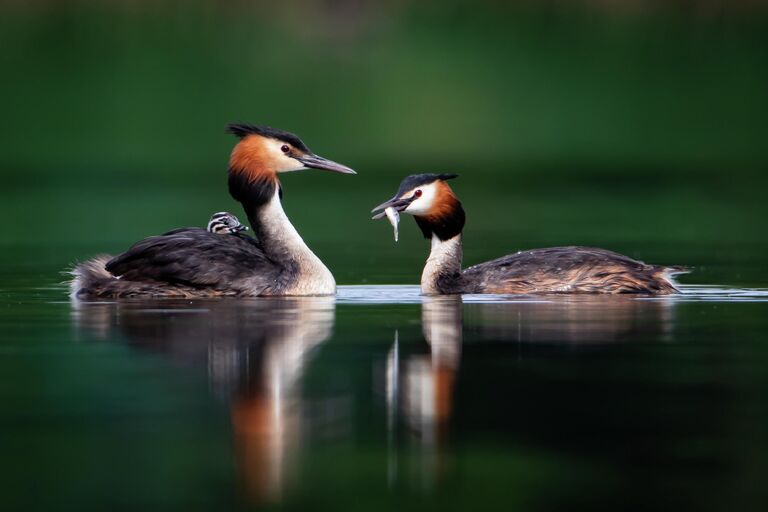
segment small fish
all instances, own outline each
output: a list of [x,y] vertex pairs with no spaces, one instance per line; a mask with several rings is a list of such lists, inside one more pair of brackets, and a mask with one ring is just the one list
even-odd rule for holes
[[394,207],[389,207],[384,210],[384,212],[393,227],[394,233],[394,239],[396,243],[398,240],[398,226],[400,217],[398,212],[396,211]]

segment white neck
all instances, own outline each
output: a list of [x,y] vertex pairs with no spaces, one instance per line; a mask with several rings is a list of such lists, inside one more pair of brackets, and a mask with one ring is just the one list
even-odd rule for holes
[[329,295],[334,294],[336,290],[334,278],[330,271],[314,253],[310,250],[288,218],[283,209],[279,195],[279,189],[276,187],[275,194],[269,202],[259,208],[254,217],[259,225],[254,226],[266,254],[274,261],[278,263],[285,263],[288,268],[294,263],[298,272],[292,282],[284,292],[285,295]]
[[457,272],[461,273],[462,253],[462,248],[461,233],[445,241],[441,240],[438,236],[433,234],[431,244],[431,251],[424,268],[421,279],[421,291],[425,294],[437,294],[442,292],[437,287],[437,281],[440,276]]

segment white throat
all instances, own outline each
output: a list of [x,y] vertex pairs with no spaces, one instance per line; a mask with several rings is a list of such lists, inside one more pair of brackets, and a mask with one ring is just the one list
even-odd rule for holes
[[431,251],[424,267],[421,279],[421,292],[424,294],[437,294],[442,292],[437,287],[437,282],[440,275],[457,272],[461,272],[462,256],[462,248],[461,233],[447,240],[441,240],[437,235],[433,234],[431,242]]
[[268,256],[278,263],[285,262],[294,262],[298,269],[298,274],[285,292],[286,295],[330,295],[335,293],[336,287],[334,278],[330,271],[314,253],[310,250],[288,218],[283,209],[279,194],[279,188],[276,187],[275,194],[270,201],[259,209],[257,215],[260,226],[258,234],[261,239],[264,249]]

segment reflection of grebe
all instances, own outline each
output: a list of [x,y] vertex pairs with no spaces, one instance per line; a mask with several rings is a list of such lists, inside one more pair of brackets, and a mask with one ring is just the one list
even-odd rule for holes
[[402,357],[397,336],[387,359],[386,385],[388,406],[390,410],[390,417],[396,416],[398,412],[391,409],[400,406],[410,427],[426,438],[434,437],[433,427],[437,424],[441,424],[449,418],[452,407],[452,392],[455,376],[460,362],[462,338],[462,302],[459,296],[433,298],[427,297],[422,304],[422,331],[429,348],[428,354],[412,354]]
[[277,174],[305,169],[320,169],[349,174],[355,173],[349,168],[316,155],[294,134],[271,128],[244,124],[230,124],[227,130],[240,138],[231,155],[229,166],[229,191],[233,198],[242,203],[257,239],[238,233],[223,238],[202,228],[183,228],[139,241],[125,252],[115,257],[99,256],[79,265],[72,271],[71,294],[76,297],[174,297],[328,295],[335,293],[335,282],[332,274],[304,242],[285,214],[282,205],[282,190]]
[[211,385],[217,393],[231,400],[231,413],[237,465],[247,495],[255,502],[273,501],[279,499],[291,473],[293,456],[299,447],[302,430],[302,404],[298,386],[307,362],[316,346],[331,336],[336,308],[332,297],[303,298],[276,298],[267,300],[199,301],[190,306],[188,302],[130,303],[80,303],[75,311],[78,324],[101,337],[113,336],[112,330],[135,346],[166,354],[170,359],[183,365],[207,368]]
[[442,425],[449,418],[452,408],[452,395],[455,376],[458,369],[461,355],[463,306],[460,297],[444,297],[442,298],[426,298],[422,304],[422,331],[426,341],[430,346],[429,380],[433,389],[433,415],[437,423]]
[[422,448],[421,471],[425,484],[430,484],[435,474],[441,470],[439,446],[447,431],[447,426],[453,407],[453,392],[461,355],[462,333],[462,301],[460,296],[425,298],[422,304],[422,333],[429,346],[428,354],[411,354],[401,359],[397,336],[387,359],[386,386],[390,450],[389,471],[390,484],[396,477],[398,464],[397,451],[393,449],[397,417],[402,414],[409,432],[415,436]]
[[431,240],[431,252],[424,268],[421,280],[422,294],[484,293],[497,294],[540,293],[630,293],[669,294],[677,291],[671,278],[674,274],[685,272],[684,268],[649,265],[608,250],[583,247],[558,247],[523,251],[462,270],[462,232],[466,217],[461,204],[446,181],[457,176],[453,174],[422,174],[405,177],[395,196],[372,211],[384,210],[373,218],[383,218],[388,210],[412,214],[426,238]]
[[640,300],[631,296],[577,295],[558,295],[532,301],[512,301],[500,303],[470,304],[466,305],[466,321],[481,332],[485,340],[499,340],[531,344],[586,345],[627,342],[668,337],[672,333],[674,317],[674,300]]
[[[544,300],[524,300],[493,303],[463,303],[460,295],[423,297],[422,310],[422,333],[428,344],[428,353],[414,353],[396,341],[387,357],[386,387],[389,439],[388,475],[391,483],[397,480],[401,469],[417,461],[421,482],[428,486],[439,480],[451,466],[448,446],[450,420],[454,412],[459,368],[463,358],[480,345],[489,341],[507,356],[517,359],[529,352],[519,348],[526,345],[531,352],[542,348],[546,351],[563,349],[571,355],[576,346],[585,347],[588,351],[606,349],[617,343],[663,339],[674,330],[674,300],[639,300],[633,297],[610,297],[599,295],[548,297]],[[405,434],[419,445],[418,457],[400,458],[398,421],[405,426]],[[475,378],[465,384],[469,389],[481,389],[479,396],[494,397],[494,391]],[[488,403],[489,410],[509,407],[502,397]],[[475,342],[478,332],[483,343]]]

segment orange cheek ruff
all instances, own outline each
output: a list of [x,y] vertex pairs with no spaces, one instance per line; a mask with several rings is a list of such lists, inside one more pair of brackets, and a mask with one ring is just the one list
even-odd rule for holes
[[252,135],[246,137],[235,146],[232,152],[230,160],[230,171],[234,173],[240,174],[250,182],[269,180],[276,180],[276,163],[270,153],[263,139],[258,136]]
[[448,185],[443,182],[438,184],[432,206],[428,213],[422,216],[415,216],[415,219],[425,238],[430,239],[436,235],[442,240],[447,240],[461,233],[463,229],[465,221],[465,215],[460,202]]
[[454,194],[452,190],[446,183],[441,181],[437,185],[436,193],[432,207],[427,214],[423,216],[428,223],[437,223],[453,215],[460,203],[458,199]]

